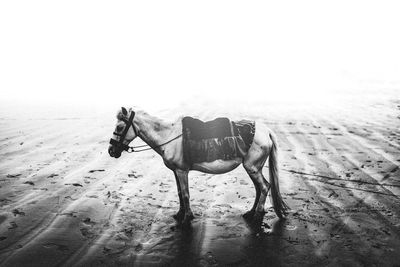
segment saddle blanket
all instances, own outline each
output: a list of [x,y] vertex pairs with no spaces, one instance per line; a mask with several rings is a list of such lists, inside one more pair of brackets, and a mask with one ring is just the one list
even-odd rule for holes
[[255,122],[247,120],[231,121],[227,118],[217,118],[211,121],[204,122],[198,119],[190,117],[185,117],[182,119],[183,145],[184,160],[190,164],[204,162],[210,162],[218,159],[227,160],[233,159],[239,157],[244,157],[247,153],[253,141],[255,130]]

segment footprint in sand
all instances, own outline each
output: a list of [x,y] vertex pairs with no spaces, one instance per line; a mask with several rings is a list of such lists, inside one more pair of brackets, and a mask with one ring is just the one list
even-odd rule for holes
[[12,229],[14,229],[18,227],[18,225],[14,222],[10,222],[10,226],[7,228],[11,230]]
[[87,225],[91,225],[92,226],[96,224],[95,222],[91,221],[92,220],[88,217],[84,219],[83,222],[84,223]]
[[199,259],[199,265],[204,266],[216,266],[218,263],[214,256],[211,252],[207,252],[206,254]]
[[91,239],[95,236],[95,233],[93,229],[92,229],[93,227],[96,223],[92,221],[91,220],[91,219],[87,217],[82,221],[83,223],[80,228],[80,231],[83,237]]
[[72,185],[78,187],[84,187],[82,185],[78,183],[74,183],[70,184],[71,183],[67,183],[63,185]]
[[90,170],[89,173],[99,172],[103,172],[106,170],[102,169],[96,169],[94,170]]
[[[2,205],[7,204],[8,203],[12,201],[8,199],[0,199],[0,204]],[[4,204],[3,203],[4,201]]]
[[142,177],[142,175],[136,175],[135,173],[132,173],[128,174],[128,177],[132,177],[136,179],[140,177]]
[[138,243],[134,248],[136,252],[138,252],[142,250],[143,249],[143,245],[140,243]]
[[69,249],[69,247],[65,245],[62,245],[54,243],[47,243],[43,245],[43,247],[48,248],[54,248],[54,246],[57,250],[62,251],[68,251]]
[[25,216],[25,213],[21,211],[18,209],[14,209],[13,211],[12,209],[12,214],[13,212],[14,216],[20,215],[21,216]]
[[70,212],[66,212],[58,214],[60,215],[74,217],[78,217],[75,215],[74,214],[78,212],[72,211]]
[[21,174],[7,174],[7,176],[5,177],[10,178],[15,178],[21,176]]

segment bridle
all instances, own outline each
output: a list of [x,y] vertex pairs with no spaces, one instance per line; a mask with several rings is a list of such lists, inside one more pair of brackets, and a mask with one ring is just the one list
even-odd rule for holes
[[139,136],[137,131],[133,123],[134,115],[135,117],[135,113],[133,110],[130,115],[128,120],[123,117],[121,120],[125,122],[126,125],[123,132],[120,134],[114,131],[113,134],[120,137],[118,141],[114,139],[111,138],[109,143],[112,145],[113,145],[122,150],[124,150],[128,152],[129,153],[134,152],[134,148],[127,145],[123,143],[123,142],[130,127],[131,126],[132,126],[136,136]]
[[114,131],[113,134],[120,137],[118,141],[114,139],[111,138],[109,144],[113,145],[122,150],[124,150],[128,152],[128,153],[145,151],[157,148],[169,143],[177,139],[183,135],[181,134],[170,140],[162,144],[158,145],[154,147],[145,148],[140,150],[136,150],[134,149],[146,147],[150,145],[144,145],[136,146],[132,147],[125,144],[123,142],[130,127],[132,126],[133,129],[136,136],[141,138],[139,131],[135,128],[133,121],[135,114],[136,113],[132,110],[128,120],[123,117],[121,120],[124,121],[126,125],[124,131],[120,134]]

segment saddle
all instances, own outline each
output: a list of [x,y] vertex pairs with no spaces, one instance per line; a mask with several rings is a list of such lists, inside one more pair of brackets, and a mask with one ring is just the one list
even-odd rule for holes
[[200,140],[212,138],[222,138],[230,136],[233,136],[233,131],[232,126],[228,118],[217,118],[213,120],[204,122],[204,121],[195,118],[189,117],[184,117],[182,121],[183,128],[189,139],[195,140],[199,141]]
[[213,120],[205,122],[192,117],[185,117],[182,119],[183,133],[183,151],[185,161],[190,164],[204,162],[210,162],[218,159],[227,160],[245,156],[253,141],[255,130],[255,125],[254,121],[243,120],[235,122],[231,121],[227,118],[217,118]]

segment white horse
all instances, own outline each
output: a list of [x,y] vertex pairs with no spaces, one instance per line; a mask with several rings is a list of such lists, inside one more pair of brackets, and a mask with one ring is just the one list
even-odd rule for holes
[[[253,142],[246,155],[242,158],[237,158],[230,160],[216,160],[212,162],[208,162],[196,163],[190,166],[184,159],[183,154],[182,127],[182,120],[180,119],[173,123],[167,123],[142,111],[135,112],[131,109],[121,108],[117,114],[117,124],[108,150],[111,157],[119,158],[123,150],[133,150],[133,148],[128,146],[131,141],[138,137],[159,154],[163,159],[165,165],[174,172],[180,203],[180,207],[178,213],[173,217],[183,224],[188,224],[194,218],[190,206],[189,197],[188,174],[190,170],[195,170],[212,174],[219,174],[228,172],[234,169],[239,165],[242,164],[253,182],[255,187],[256,193],[255,201],[251,210],[245,213],[242,217],[254,222],[261,222],[265,213],[264,206],[269,189],[271,189],[271,199],[273,206],[275,212],[279,218],[283,218],[287,214],[288,207],[281,197],[279,186],[279,181],[277,161],[277,142],[274,133],[264,124],[260,122],[256,122],[256,130],[254,136]],[[269,158],[269,182],[267,182],[263,175],[262,170],[267,158]]]

